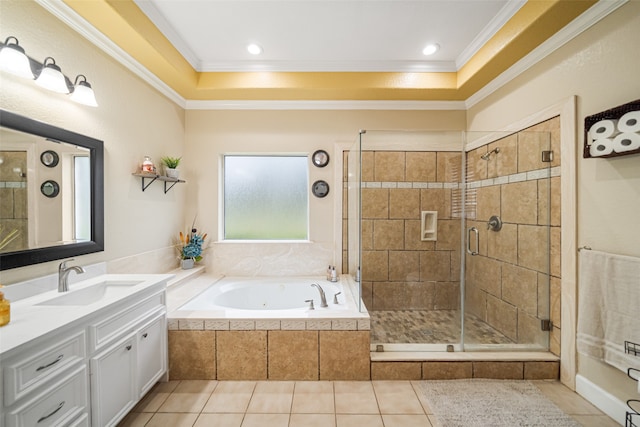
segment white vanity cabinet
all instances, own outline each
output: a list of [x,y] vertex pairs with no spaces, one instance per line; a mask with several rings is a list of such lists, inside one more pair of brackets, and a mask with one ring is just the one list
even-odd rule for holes
[[[21,325],[21,318],[12,319],[10,335],[3,335],[6,330],[0,331],[0,340],[18,342],[8,350],[0,341],[0,427],[47,427],[51,426],[96,427],[115,426],[127,413],[167,371],[166,281],[172,276],[159,275],[155,282],[131,291],[131,295],[81,310],[75,307],[36,308],[37,303],[29,314],[26,306],[23,311],[25,322]],[[37,323],[29,324],[27,320],[39,316],[56,324],[42,334],[32,332],[23,342],[15,340],[21,333],[20,326],[31,330]],[[78,310],[79,316],[73,316],[72,310]],[[69,318],[65,323],[61,318],[65,316]]]

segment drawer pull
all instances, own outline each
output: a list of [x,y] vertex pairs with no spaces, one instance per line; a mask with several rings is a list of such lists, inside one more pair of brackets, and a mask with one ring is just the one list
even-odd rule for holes
[[131,345],[127,345],[126,348],[127,351],[130,351],[132,347]]
[[62,360],[64,356],[65,355],[61,354],[55,360],[48,364],[41,366],[36,369],[36,372],[46,369]]
[[38,419],[37,423],[44,421],[52,416],[62,409],[65,404],[65,401],[62,401],[58,406],[57,408],[47,415],[43,416],[39,419]]
[[148,334],[149,333],[145,333],[141,336],[144,338],[147,338]]

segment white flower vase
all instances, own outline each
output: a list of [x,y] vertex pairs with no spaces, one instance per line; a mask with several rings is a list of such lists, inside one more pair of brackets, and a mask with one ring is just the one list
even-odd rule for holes
[[179,170],[170,168],[165,168],[165,172],[167,177],[174,179],[179,179]]
[[190,258],[186,259],[182,259],[181,262],[181,268],[187,270],[185,269],[190,269],[194,267],[194,260],[193,258]]

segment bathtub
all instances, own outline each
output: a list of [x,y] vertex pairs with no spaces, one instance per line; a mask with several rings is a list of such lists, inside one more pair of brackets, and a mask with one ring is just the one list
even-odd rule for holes
[[[368,319],[368,313],[359,311],[353,291],[353,284],[347,276],[341,276],[337,282],[327,281],[325,277],[311,276],[281,277],[223,277],[206,283],[207,275],[203,277],[195,279],[197,292],[184,302],[184,292],[179,305],[173,304],[174,309],[170,311],[170,318],[183,319],[249,319],[253,320],[268,319],[352,319]],[[317,284],[324,290],[328,307],[321,307],[320,291],[311,284]],[[311,299],[314,303],[314,310],[310,309],[310,304],[306,301]],[[169,291],[169,303],[172,299],[172,292]],[[334,304],[334,297],[338,302]]]

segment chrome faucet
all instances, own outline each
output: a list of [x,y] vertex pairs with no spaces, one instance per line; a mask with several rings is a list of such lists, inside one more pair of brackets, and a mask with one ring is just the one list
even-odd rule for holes
[[78,274],[86,273],[82,266],[73,266],[67,267],[66,263],[75,259],[70,259],[64,261],[60,263],[58,270],[58,292],[66,292],[69,290],[68,283],[68,276],[71,271],[75,271]]
[[320,294],[321,302],[320,306],[323,307],[328,307],[324,290],[322,288],[319,284],[315,283],[311,284],[312,287],[317,287],[317,290],[318,288]]

